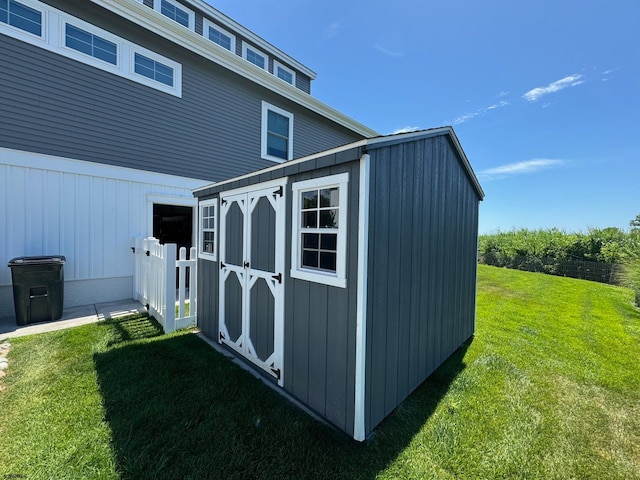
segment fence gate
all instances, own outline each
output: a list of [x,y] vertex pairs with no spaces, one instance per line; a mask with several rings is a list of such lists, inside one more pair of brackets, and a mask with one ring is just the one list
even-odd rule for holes
[[285,201],[284,190],[286,179],[259,185],[259,189],[236,191],[229,194],[220,194],[220,244],[219,341],[229,346],[276,378],[279,384],[283,384],[282,368],[284,335],[284,265]]

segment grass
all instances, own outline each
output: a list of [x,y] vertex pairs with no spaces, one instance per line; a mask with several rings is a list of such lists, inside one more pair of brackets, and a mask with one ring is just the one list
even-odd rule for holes
[[9,368],[0,397],[0,478],[94,478],[98,479],[191,478],[416,478],[557,478],[640,479],[640,312],[632,306],[632,291],[597,283],[479,266],[477,333],[377,428],[372,439],[360,445],[307,416],[187,331],[162,336],[156,322],[143,317],[133,317],[13,340]]

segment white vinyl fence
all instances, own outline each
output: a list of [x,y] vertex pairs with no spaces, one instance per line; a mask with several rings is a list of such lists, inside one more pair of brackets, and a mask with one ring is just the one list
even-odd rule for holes
[[[178,329],[196,325],[196,269],[197,259],[195,246],[190,249],[189,259],[186,258],[186,250],[183,246],[180,250],[180,259],[176,260],[176,244],[161,245],[157,239],[151,237],[143,239],[135,237],[133,251],[135,258],[134,289],[134,298],[145,305],[150,314],[160,323],[166,334]],[[187,287],[187,277],[189,282]]]

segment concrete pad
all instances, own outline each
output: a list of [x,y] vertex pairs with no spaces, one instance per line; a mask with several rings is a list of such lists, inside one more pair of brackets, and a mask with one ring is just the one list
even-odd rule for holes
[[131,299],[92,305],[88,305],[68,308],[63,310],[63,315],[60,320],[22,325],[16,325],[15,316],[0,319],[0,340],[5,339],[65,329],[96,322],[111,318],[115,318],[132,314],[146,312],[145,308],[138,302]]

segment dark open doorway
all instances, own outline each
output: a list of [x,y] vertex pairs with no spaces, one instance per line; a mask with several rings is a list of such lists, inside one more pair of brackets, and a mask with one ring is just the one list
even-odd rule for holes
[[189,206],[182,206],[159,204],[153,204],[153,237],[157,238],[161,244],[172,243],[177,244],[178,254],[181,247],[186,247],[188,256],[189,250],[193,244],[193,208]]

